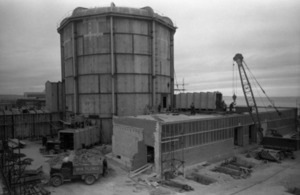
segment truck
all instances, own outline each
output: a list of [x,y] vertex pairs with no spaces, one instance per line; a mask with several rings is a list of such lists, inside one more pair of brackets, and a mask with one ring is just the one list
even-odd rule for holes
[[103,155],[101,156],[93,154],[87,152],[84,154],[78,155],[73,153],[63,158],[62,162],[58,163],[51,167],[50,172],[50,184],[55,187],[62,185],[66,181],[70,181],[74,179],[82,179],[87,185],[91,185],[97,180],[98,180],[101,175],[104,176],[107,172],[107,161]]

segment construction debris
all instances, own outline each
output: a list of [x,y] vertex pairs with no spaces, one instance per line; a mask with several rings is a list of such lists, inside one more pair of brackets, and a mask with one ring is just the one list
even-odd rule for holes
[[81,149],[74,151],[69,151],[56,155],[52,158],[47,161],[49,163],[50,167],[59,168],[60,168],[64,160],[64,159],[68,158],[71,162],[72,161],[75,166],[78,164],[93,165],[102,163],[104,156],[102,152],[102,148],[100,147],[95,147],[97,148],[87,149]]
[[153,168],[153,164],[147,164],[133,171],[130,171],[129,176],[130,177],[134,177],[152,168]]
[[47,190],[43,187],[40,185],[28,185],[26,189],[25,190],[25,194],[44,195],[50,195],[51,193],[51,192]]
[[180,192],[185,191],[193,191],[194,189],[190,186],[189,185],[180,183],[175,181],[167,180],[161,180],[163,181],[159,181],[158,183],[164,186],[166,186],[171,187],[176,189]]
[[188,179],[193,180],[204,185],[208,185],[216,182],[217,180],[214,179],[207,176],[201,175],[199,173],[193,172],[189,175],[185,177]]
[[279,163],[284,159],[290,157],[292,159],[294,159],[295,158],[293,152],[291,151],[276,150],[270,149],[263,149],[257,153],[257,159],[261,159],[269,161],[277,162]]
[[262,149],[261,151],[257,153],[258,155],[258,159],[260,159],[276,162],[280,163],[281,159],[282,161],[283,156],[281,152],[281,151],[269,149],[268,150]]
[[8,141],[8,145],[12,148],[19,148],[17,147],[24,148],[26,145],[26,143],[18,139],[9,139]]
[[215,167],[212,171],[227,174],[231,176],[236,179],[246,178],[250,176],[252,171],[252,166],[241,164],[243,163],[238,163],[236,158],[234,158],[230,160],[227,160],[224,162],[219,166]]

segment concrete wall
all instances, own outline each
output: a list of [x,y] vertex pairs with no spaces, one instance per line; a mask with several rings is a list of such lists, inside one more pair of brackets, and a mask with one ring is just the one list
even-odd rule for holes
[[58,129],[62,128],[61,120],[62,114],[60,113],[50,113],[39,111],[31,111],[31,113],[25,113],[27,114],[19,113],[15,113],[8,111],[0,112],[0,137],[17,138],[36,138],[53,134],[53,135],[57,135]]
[[[180,122],[170,122],[162,125],[161,136],[161,171],[163,172],[170,168],[170,165],[166,164],[166,162],[170,161],[173,157],[180,161],[184,161],[187,166],[211,159],[224,157],[233,154],[235,133],[236,135],[236,145],[241,147],[249,145],[257,140],[256,136],[257,128],[253,123],[249,115],[232,115],[224,117],[208,119],[203,119]],[[282,110],[282,115],[279,117],[276,112],[260,113],[261,118],[265,120],[264,124],[266,124],[270,129],[270,126],[277,129],[285,129],[289,128],[289,132],[295,130],[296,118],[295,111],[294,109]],[[250,138],[249,132],[251,135],[251,141]]]
[[[130,8],[120,9],[116,7],[87,9],[83,13],[79,10],[75,11],[77,15],[72,20],[68,18],[64,20],[58,30],[61,37],[61,52],[62,74],[62,81],[65,86],[65,95],[64,100],[69,112],[73,112],[77,114],[92,115],[97,115],[101,118],[111,118],[116,115],[118,116],[139,115],[144,114],[145,107],[149,105],[156,110],[158,106],[162,101],[162,96],[167,96],[167,106],[172,104],[174,72],[174,56],[173,39],[176,28],[172,24],[171,20],[163,18],[158,20],[160,16],[147,9],[140,9]],[[81,14],[85,15],[88,11],[90,13],[89,17],[80,17]],[[131,15],[134,13],[138,15]]]
[[297,109],[295,108],[290,108],[286,110],[280,110],[281,115],[279,116],[275,111],[266,113],[262,113],[260,114],[262,123],[263,122],[266,123],[267,129],[273,129],[277,130],[277,132],[283,135],[289,134],[292,131],[296,129],[297,125]]
[[[131,140],[138,135],[131,135],[129,131],[117,132],[119,141],[114,138],[114,142],[121,142],[124,150],[134,151],[130,155],[126,154],[132,167],[133,159],[137,159],[138,165],[146,163],[146,159],[145,152],[139,152],[144,150],[146,145],[154,147],[155,153],[155,167],[158,175],[167,168],[171,168],[165,162],[173,158],[184,161],[186,165],[190,165],[213,159],[226,157],[234,153],[234,129],[237,128],[237,134],[238,146],[246,146],[256,141],[256,133],[257,129],[249,115],[241,114],[230,115],[208,118],[191,119],[190,121],[181,121],[165,122],[154,115],[152,116],[155,120],[137,118],[133,117],[114,117],[115,124],[121,126],[128,126],[133,129],[137,128],[143,131],[143,139]],[[296,118],[294,109],[283,110],[280,118],[275,112],[261,113],[262,118],[266,120],[265,124],[272,125],[277,128],[282,128],[286,126],[295,127]],[[131,142],[135,145],[124,144],[124,142]],[[123,138],[125,133],[128,138]],[[151,118],[151,116],[145,116],[145,118]],[[249,133],[251,135],[251,141]]]
[[126,166],[132,170],[134,170],[146,164],[147,162],[147,150],[146,146],[143,142],[143,129],[139,128],[122,125],[116,124],[115,125],[114,123],[112,140],[113,140],[112,148],[114,156],[118,157]]
[[[185,166],[187,166],[210,160],[219,159],[226,157],[232,154],[233,154],[234,145],[233,144],[233,140],[231,137],[230,139],[214,142],[186,149],[182,151],[178,150],[174,153],[175,157],[179,158],[180,159],[184,159],[185,163]],[[163,154],[161,159],[168,159],[168,154]]]
[[115,114],[119,116],[142,114],[146,105],[150,105],[156,108],[161,102],[161,94],[167,94],[168,100],[168,105],[171,105],[171,100],[173,81],[173,36],[175,29],[160,23],[149,20],[138,19],[132,18],[129,13],[127,17],[113,17],[112,19],[104,14],[101,16],[96,15],[86,18],[80,19],[76,22],[70,22],[60,29],[62,53],[62,67],[63,83],[65,84],[66,104],[70,111],[82,114],[98,114],[100,115]]
[[127,118],[117,117],[114,118],[114,119],[114,123],[117,124],[131,126],[143,129],[143,134],[144,140],[143,140],[146,145],[154,147],[154,133],[156,128],[157,122],[158,121],[142,119],[134,118],[125,117]]
[[53,82],[47,81],[45,85],[45,89],[46,95],[45,93],[46,99],[46,109],[50,112],[60,112],[64,111],[63,98],[63,87],[61,82]]

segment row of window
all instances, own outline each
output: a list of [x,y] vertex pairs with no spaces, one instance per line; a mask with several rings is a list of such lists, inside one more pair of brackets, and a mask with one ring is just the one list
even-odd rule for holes
[[228,118],[204,120],[192,122],[188,122],[176,124],[168,124],[162,125],[162,138],[175,136],[177,135],[181,135],[199,132],[204,131],[216,130],[217,129],[226,128],[237,126],[240,124],[238,123],[246,124],[251,122],[251,118],[244,116],[240,116],[238,117],[232,117]]
[[233,137],[233,130],[232,128],[230,129],[225,129],[208,132],[200,132],[195,134],[179,136],[179,137],[164,139],[162,141],[162,152],[168,152],[184,148],[193,147],[199,145],[205,144],[216,141],[228,139]]
[[[175,124],[166,124],[162,125],[162,138],[171,137],[179,135],[181,136],[187,134],[199,132],[203,131],[207,131],[224,128],[228,128],[241,125],[252,123],[252,120],[249,115],[245,115],[243,116],[232,117],[217,119],[211,119],[191,122],[187,122]],[[282,126],[294,123],[294,110],[290,110],[286,111],[283,111],[284,118],[280,118],[282,119],[277,121],[272,121],[270,122],[271,126]],[[260,114],[261,118],[261,121],[264,121],[265,119],[270,120],[279,118],[277,113],[262,113]]]

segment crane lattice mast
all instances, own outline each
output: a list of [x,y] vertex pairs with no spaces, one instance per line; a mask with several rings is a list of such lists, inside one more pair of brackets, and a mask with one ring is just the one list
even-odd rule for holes
[[253,121],[253,122],[258,124],[258,128],[261,133],[261,122],[259,116],[257,105],[254,97],[251,85],[248,78],[247,74],[243,65],[244,62],[242,54],[236,54],[233,59],[236,63],[237,63],[240,77],[242,87],[244,95],[247,105],[249,113]]

